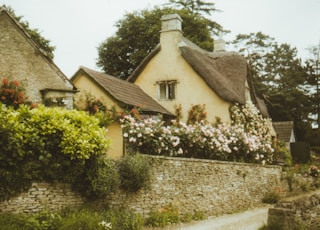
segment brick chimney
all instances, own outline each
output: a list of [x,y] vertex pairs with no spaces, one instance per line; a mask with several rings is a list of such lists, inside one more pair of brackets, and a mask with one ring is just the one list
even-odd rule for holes
[[163,15],[161,18],[161,22],[160,41],[161,47],[162,49],[172,45],[178,47],[178,44],[182,39],[183,34],[182,29],[182,21],[181,17],[177,14],[171,14],[167,15]]

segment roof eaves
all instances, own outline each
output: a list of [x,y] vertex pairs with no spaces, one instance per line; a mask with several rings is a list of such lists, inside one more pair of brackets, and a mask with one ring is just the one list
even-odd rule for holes
[[21,33],[25,36],[27,40],[34,49],[39,52],[39,53],[48,63],[50,67],[54,69],[54,70],[58,75],[64,82],[68,82],[72,85],[68,78],[66,76],[61,70],[53,61],[46,52],[42,49],[40,47],[32,38],[31,36],[22,26],[7,10],[5,7],[0,7],[0,13],[4,13],[13,23]]
[[135,81],[139,75],[144,69],[149,62],[161,49],[161,47],[159,43],[143,60],[138,66],[127,79],[126,81],[131,82],[135,82]]

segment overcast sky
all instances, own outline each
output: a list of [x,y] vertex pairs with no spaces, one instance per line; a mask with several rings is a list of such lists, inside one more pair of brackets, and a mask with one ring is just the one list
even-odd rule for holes
[[[168,0],[55,0],[0,0],[0,5],[4,4],[13,8],[18,16],[23,16],[23,19],[29,22],[31,28],[37,28],[45,38],[49,39],[52,45],[56,47],[54,60],[57,66],[65,73],[67,77],[71,77],[78,69],[82,65],[94,69],[99,70],[95,65],[98,55],[97,48],[101,42],[115,33],[116,29],[114,26],[115,22],[123,18],[126,12],[131,12],[148,8],[168,2]],[[287,43],[294,47],[298,48],[298,56],[304,59],[309,56],[308,47],[318,45],[320,41],[320,0],[214,0],[215,5],[221,12],[214,14],[211,19],[217,22],[232,33],[223,39],[230,40],[234,39],[235,35],[241,33],[261,32],[275,38],[278,43]]]

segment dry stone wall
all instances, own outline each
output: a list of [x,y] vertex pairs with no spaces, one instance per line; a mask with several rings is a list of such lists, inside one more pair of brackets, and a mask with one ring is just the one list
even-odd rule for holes
[[320,190],[312,192],[295,197],[290,197],[279,201],[274,207],[269,209],[268,218],[268,224],[271,226],[278,225],[281,229],[285,230],[298,229],[320,229]]
[[281,189],[282,185],[282,176],[281,167],[275,166],[265,166],[254,164],[236,163],[207,160],[179,158],[157,157],[152,157],[152,178],[151,187],[146,190],[142,190],[135,194],[132,194],[119,191],[112,196],[108,201],[111,206],[119,207],[123,206],[128,207],[146,216],[153,210],[158,210],[170,204],[178,208],[181,213],[192,213],[195,211],[201,211],[210,216],[231,213],[259,205],[264,195],[268,192]]
[[[120,190],[103,200],[99,201],[97,205],[108,205],[112,207],[125,207],[130,209],[147,217],[151,211],[161,209],[168,205],[172,205],[178,208],[181,213],[192,213],[195,211],[201,211],[210,216],[231,213],[259,205],[265,194],[271,191],[280,190],[282,186],[282,176],[281,167],[277,166],[265,166],[254,164],[236,163],[207,160],[179,158],[157,157],[151,157],[151,184],[149,189],[144,189],[136,193],[127,193]],[[34,183],[29,191],[0,204],[0,211],[13,212],[31,212],[38,211],[45,207],[54,210],[69,206],[80,205],[83,201],[76,193],[72,192],[70,186],[62,184],[51,185],[43,183]]]
[[59,184],[39,183],[32,183],[32,187],[26,192],[22,193],[18,196],[6,201],[0,203],[0,212],[12,212],[16,213],[20,212],[29,213],[40,211],[46,208],[52,211],[61,209],[67,207],[74,206],[78,206],[83,203],[83,199],[79,195],[72,191],[70,185],[58,183]]

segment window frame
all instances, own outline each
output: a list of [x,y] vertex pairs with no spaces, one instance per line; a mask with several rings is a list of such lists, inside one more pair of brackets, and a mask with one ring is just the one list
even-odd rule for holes
[[158,81],[156,82],[157,88],[157,96],[159,100],[175,100],[176,98],[176,87],[177,81],[175,80],[166,80],[164,81]]

